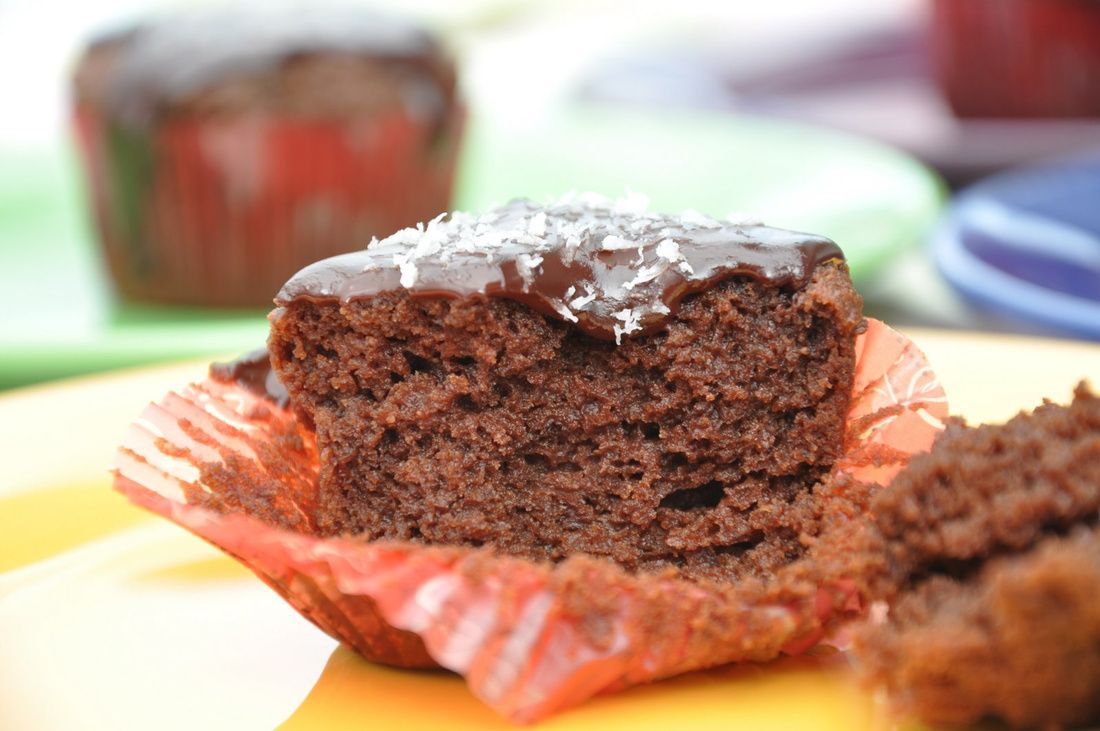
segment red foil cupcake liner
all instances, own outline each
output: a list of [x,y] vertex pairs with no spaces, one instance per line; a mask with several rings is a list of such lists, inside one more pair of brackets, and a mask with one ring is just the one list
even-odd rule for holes
[[449,206],[462,124],[460,111],[442,127],[414,119],[401,112],[349,120],[280,119],[261,115],[239,115],[225,119],[171,120],[149,130],[131,130],[108,124],[86,106],[76,109],[75,123],[97,228],[108,267],[122,296],[149,301],[226,306],[269,306],[271,296],[288,277],[312,261],[366,246],[370,239],[428,219]]
[[[860,610],[860,598],[851,582],[812,577],[768,584],[751,579],[727,586],[682,580],[673,573],[634,575],[602,559],[578,556],[554,566],[469,548],[315,537],[311,518],[318,466],[315,439],[289,412],[236,385],[207,381],[170,393],[135,420],[116,459],[116,487],[133,501],[172,520],[242,561],[318,627],[374,660],[407,667],[441,666],[464,676],[472,692],[495,710],[516,722],[530,722],[598,693],[732,661],[763,661],[815,645],[836,620]],[[914,450],[929,446],[947,412],[943,394],[919,351],[903,337],[873,319],[857,344],[857,376],[845,458],[839,468],[861,480],[886,480]]]
[[955,113],[963,117],[1043,117],[1100,116],[1100,4],[1092,0],[933,0],[931,18],[931,48],[939,84]]

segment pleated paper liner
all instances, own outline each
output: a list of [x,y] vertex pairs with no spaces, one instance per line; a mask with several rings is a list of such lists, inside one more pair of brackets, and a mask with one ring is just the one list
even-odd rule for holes
[[[150,405],[130,429],[117,457],[116,485],[129,499],[174,521],[242,561],[306,617],[371,660],[408,667],[441,666],[464,676],[472,692],[495,710],[516,722],[530,722],[596,694],[692,670],[735,661],[761,661],[812,647],[836,621],[860,610],[860,598],[850,581],[795,570],[768,585],[752,579],[725,586],[684,580],[670,574],[632,575],[606,560],[577,556],[555,566],[502,555],[483,549],[315,537],[312,519],[318,464],[314,436],[287,411],[238,386],[208,380],[169,394],[158,404]],[[920,352],[902,336],[873,319],[857,344],[857,376],[841,470],[859,480],[885,483],[913,453],[929,447],[947,413],[944,395]]]

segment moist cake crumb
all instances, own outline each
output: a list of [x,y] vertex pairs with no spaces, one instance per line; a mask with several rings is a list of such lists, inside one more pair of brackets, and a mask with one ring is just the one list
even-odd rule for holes
[[867,624],[857,636],[856,651],[867,680],[886,689],[898,709],[936,723],[966,724],[992,715],[1019,727],[1051,727],[1100,721],[1100,555],[1100,399],[1080,385],[1070,406],[1046,404],[1003,425],[966,428],[956,422],[941,436],[930,454],[918,456],[870,505],[871,525],[859,568],[875,595],[890,602],[885,621]]
[[578,553],[609,558],[628,570],[676,569],[687,577],[724,581],[767,574],[803,555],[801,503],[827,474],[841,450],[854,366],[854,339],[861,325],[860,303],[836,245],[818,237],[694,216],[682,218],[644,213],[615,202],[576,198],[543,206],[521,200],[479,217],[452,216],[380,241],[361,253],[310,266],[284,287],[273,315],[269,352],[298,416],[316,430],[321,466],[317,522],[322,533],[451,545],[488,546],[512,555],[557,562]]

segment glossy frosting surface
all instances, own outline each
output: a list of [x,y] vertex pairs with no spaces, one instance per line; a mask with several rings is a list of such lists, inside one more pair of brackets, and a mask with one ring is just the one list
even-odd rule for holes
[[[115,118],[137,128],[151,123],[162,107],[223,79],[269,73],[294,55],[316,53],[341,53],[409,65],[410,77],[406,82],[407,97],[439,95],[430,87],[453,82],[449,64],[434,37],[415,24],[363,8],[331,6],[301,8],[264,8],[260,10],[241,7],[199,9],[148,22],[114,39],[123,44],[120,60],[107,92],[106,102]],[[439,104],[436,99],[406,99],[412,105]]]
[[373,243],[365,250],[323,260],[307,267],[290,279],[275,298],[279,306],[297,299],[348,301],[404,289],[415,296],[502,297],[520,301],[543,313],[574,324],[589,335],[621,342],[622,337],[658,330],[685,295],[702,290],[728,277],[742,275],[778,285],[804,285],[819,263],[844,257],[838,246],[827,238],[769,227],[756,222],[723,221],[690,211],[675,216],[648,212],[641,197],[612,200],[591,194],[571,195],[543,205],[521,198],[477,216],[455,212]]

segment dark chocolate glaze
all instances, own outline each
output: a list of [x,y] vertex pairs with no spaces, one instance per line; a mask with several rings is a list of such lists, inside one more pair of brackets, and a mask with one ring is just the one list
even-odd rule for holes
[[[330,53],[355,55],[385,63],[395,71],[394,83],[400,83],[405,106],[412,113],[435,120],[445,117],[455,100],[454,66],[433,36],[415,24],[359,7],[335,6],[280,8],[229,7],[194,10],[143,23],[121,38],[121,51],[103,100],[108,116],[126,126],[141,129],[153,124],[163,110],[212,84],[235,77],[254,76],[276,71],[282,63],[299,54]],[[333,93],[356,94],[355,90],[344,89]]]
[[289,405],[289,394],[271,366],[268,350],[264,348],[259,348],[227,363],[212,363],[209,369],[209,375],[214,380],[225,383],[234,383],[257,395],[265,398],[282,407]]
[[406,288],[413,296],[502,297],[519,301],[547,315],[572,323],[591,336],[620,342],[623,335],[648,334],[662,328],[685,295],[705,289],[729,277],[741,275],[779,286],[802,286],[819,263],[844,257],[838,246],[826,238],[749,223],[722,222],[690,211],[676,217],[646,212],[643,203],[630,199],[613,201],[585,193],[542,206],[522,198],[480,216],[455,213],[414,229],[405,229],[360,251],[323,260],[305,268],[288,281],[275,298],[280,307],[302,298],[318,301],[348,301]]

